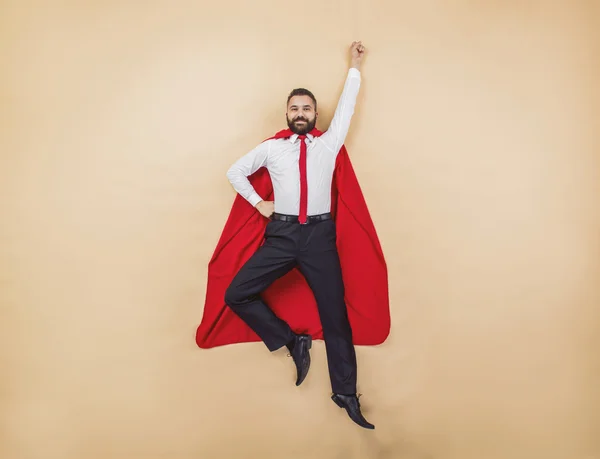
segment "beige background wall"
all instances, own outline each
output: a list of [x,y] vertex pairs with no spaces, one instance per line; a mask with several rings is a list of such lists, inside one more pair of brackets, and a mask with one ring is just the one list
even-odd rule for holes
[[[20,2],[0,2],[1,97],[0,178],[0,456],[4,459],[239,459],[252,458],[295,459],[600,459],[599,437],[600,161],[598,129],[598,5],[591,1],[307,1],[295,3],[271,0],[202,2]],[[359,104],[347,144],[389,263],[393,331],[383,346],[358,349],[360,389],[366,415],[378,428],[373,432],[359,429],[330,400],[323,342],[314,345],[312,373],[300,389],[293,386],[294,367],[283,351],[271,356],[260,342],[202,351],[195,346],[194,334],[201,317],[207,265],[235,195],[224,174],[234,160],[284,125],[285,96],[295,86],[311,87],[320,102],[320,129],[328,126],[347,69],[347,46],[357,38],[367,46]]]

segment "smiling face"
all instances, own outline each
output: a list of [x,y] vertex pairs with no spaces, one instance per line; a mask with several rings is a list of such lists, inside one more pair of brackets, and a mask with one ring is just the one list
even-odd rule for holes
[[307,90],[300,89],[292,91],[288,98],[287,111],[286,115],[288,127],[293,132],[299,135],[303,135],[311,131],[315,127],[318,115],[316,108],[316,101],[311,93]]

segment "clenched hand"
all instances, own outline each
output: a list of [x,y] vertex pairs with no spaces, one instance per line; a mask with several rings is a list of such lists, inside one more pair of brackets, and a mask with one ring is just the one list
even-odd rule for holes
[[350,52],[351,54],[352,64],[351,66],[355,68],[360,69],[360,64],[361,66],[363,56],[365,52],[365,48],[361,41],[353,41],[351,47]]
[[274,211],[274,201],[264,201],[264,200],[257,203],[256,208],[264,217],[269,218],[270,218]]

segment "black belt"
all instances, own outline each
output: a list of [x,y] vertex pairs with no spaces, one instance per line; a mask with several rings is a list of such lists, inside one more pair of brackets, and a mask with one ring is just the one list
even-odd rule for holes
[[[297,215],[290,215],[275,213],[271,214],[271,220],[287,221],[285,222],[299,223],[299,219]],[[315,223],[331,219],[332,217],[331,213],[323,213],[325,214],[307,216],[307,220],[305,224]]]

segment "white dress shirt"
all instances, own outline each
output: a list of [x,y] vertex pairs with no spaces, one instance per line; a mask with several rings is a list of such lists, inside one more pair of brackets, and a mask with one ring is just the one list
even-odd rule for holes
[[[274,211],[281,214],[298,215],[300,204],[300,176],[299,169],[300,141],[295,133],[289,139],[272,139],[261,143],[234,163],[227,172],[226,176],[236,191],[253,206],[264,199],[255,191],[247,177],[262,167],[266,167],[270,175],[274,192]],[[344,87],[335,112],[328,130],[318,137],[307,134],[307,182],[308,188],[307,211],[308,216],[331,212],[331,186],[337,155],[346,138],[354,111],[362,76],[357,68],[349,68]]]

